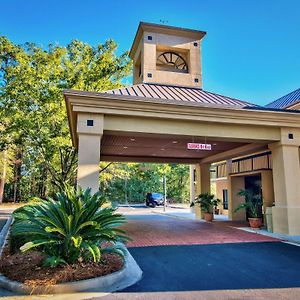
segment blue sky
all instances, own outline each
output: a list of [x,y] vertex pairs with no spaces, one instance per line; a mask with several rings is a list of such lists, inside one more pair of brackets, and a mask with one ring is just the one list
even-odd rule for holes
[[71,39],[79,39],[94,45],[103,42],[108,38],[113,38],[119,45],[119,51],[130,49],[139,21],[159,23],[161,19],[171,25],[208,31],[202,45],[203,77],[203,89],[263,105],[300,87],[300,1],[296,0],[212,0],[166,1],[160,0],[142,1],[60,0],[11,0],[7,1],[1,0],[0,35],[5,35],[15,43],[34,42],[43,46],[55,42],[61,45],[66,45]]

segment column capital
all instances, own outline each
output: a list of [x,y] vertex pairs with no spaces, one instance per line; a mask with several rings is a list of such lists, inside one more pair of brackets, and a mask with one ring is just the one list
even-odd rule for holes
[[277,141],[279,142],[273,142],[275,143],[268,144],[268,147],[271,151],[279,147],[298,147],[299,149],[300,145],[298,142],[290,141],[292,142]]
[[91,113],[78,113],[77,118],[77,134],[103,135],[104,120],[104,116],[103,114]]
[[295,146],[299,147],[300,145],[300,130],[299,128],[287,127],[282,127],[284,128],[280,128],[280,141],[270,144],[268,146],[271,150],[273,147],[273,149],[280,146]]

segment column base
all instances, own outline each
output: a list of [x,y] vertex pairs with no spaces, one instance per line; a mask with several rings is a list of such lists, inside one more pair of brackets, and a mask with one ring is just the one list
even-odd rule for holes
[[203,215],[201,211],[201,209],[199,205],[195,205],[194,208],[195,214],[195,218],[198,220],[203,219]]
[[292,235],[300,235],[300,207],[275,207],[277,206],[273,207],[272,208],[273,231],[275,233],[277,233]]

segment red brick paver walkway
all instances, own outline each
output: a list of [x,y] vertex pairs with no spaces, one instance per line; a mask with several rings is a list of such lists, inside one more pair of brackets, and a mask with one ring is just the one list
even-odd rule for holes
[[127,232],[128,236],[133,240],[127,243],[127,247],[143,247],[150,246],[173,245],[184,245],[207,244],[230,243],[259,242],[273,242],[278,240],[273,238],[243,231],[232,227],[235,225],[239,227],[243,225],[232,222],[219,222],[207,223],[196,221],[162,216],[157,218],[157,215],[156,218],[134,219],[129,220],[127,224],[123,227]]

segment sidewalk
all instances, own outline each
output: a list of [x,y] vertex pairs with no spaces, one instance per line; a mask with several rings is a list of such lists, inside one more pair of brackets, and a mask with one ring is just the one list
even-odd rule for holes
[[[152,212],[155,213],[165,215],[167,216],[180,218],[194,220],[201,222],[206,222],[202,219],[197,219],[194,212],[191,211],[191,208],[187,208],[170,205],[166,207],[166,211],[163,210],[163,208],[159,207],[154,208],[156,209],[152,209]],[[227,221],[228,219],[229,218],[225,215],[214,215],[214,220],[217,221]]]
[[[233,226],[238,229],[249,232],[266,236],[281,240],[284,242],[300,245],[300,235],[294,236],[290,236],[285,234],[281,234],[269,232],[265,229],[253,229],[250,227],[237,227]],[[165,213],[162,208],[158,211],[157,208],[152,210],[153,213],[156,213],[172,217],[182,218],[186,219],[195,220],[200,222],[204,222],[204,220],[200,219],[196,219],[195,214],[191,212],[191,208],[179,208],[171,206],[167,207]],[[223,215],[214,215],[214,221],[229,221],[227,216]],[[232,222],[230,225],[232,226]]]
[[271,237],[282,240],[282,241],[294,244],[300,245],[300,235],[292,236],[284,234],[275,233],[269,232],[265,229],[255,229],[248,227],[237,227],[237,229],[262,235]]

